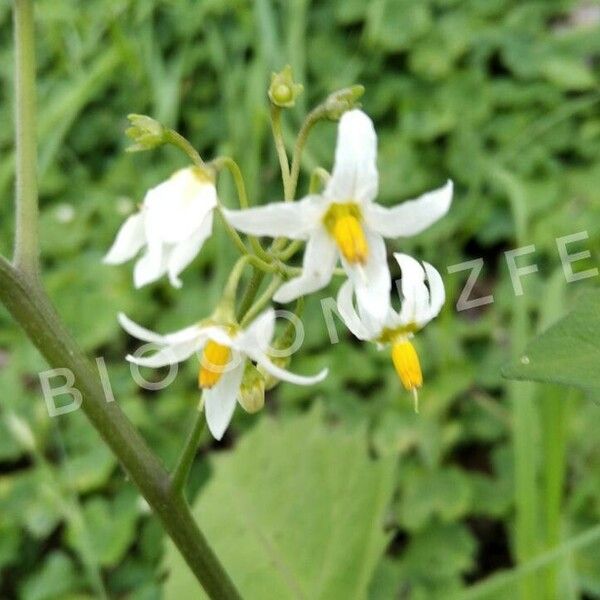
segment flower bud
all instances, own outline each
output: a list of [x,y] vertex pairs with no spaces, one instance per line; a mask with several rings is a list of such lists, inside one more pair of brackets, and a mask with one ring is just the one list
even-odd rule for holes
[[284,108],[294,107],[296,98],[303,92],[303,85],[293,82],[292,68],[288,64],[283,70],[278,73],[272,73],[271,78],[271,83],[269,87],[268,94],[269,98],[273,105]]
[[363,85],[354,85],[334,92],[328,96],[323,105],[326,117],[332,120],[339,120],[343,113],[354,108],[361,107],[358,101],[364,93],[365,89]]
[[127,152],[135,152],[149,150],[157,147],[165,143],[165,128],[157,121],[145,115],[132,114],[128,116],[131,125],[124,133],[135,142],[127,148]]
[[239,393],[239,402],[246,412],[251,413],[255,413],[263,408],[265,399],[265,376],[251,363],[247,363]]

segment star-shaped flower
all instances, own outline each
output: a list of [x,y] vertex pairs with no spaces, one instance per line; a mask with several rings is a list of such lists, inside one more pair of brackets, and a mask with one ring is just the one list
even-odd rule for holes
[[147,192],[139,212],[129,217],[122,226],[113,245],[103,260],[108,264],[120,264],[133,258],[145,246],[147,251],[137,261],[134,271],[134,284],[138,288],[157,280],[167,273],[173,287],[181,287],[180,274],[193,260],[212,231],[213,210],[217,205],[217,194],[213,179],[207,172],[197,167],[190,167],[179,170],[168,179]]
[[231,420],[240,391],[247,362],[252,361],[275,378],[299,385],[312,385],[321,381],[327,376],[327,368],[315,376],[301,376],[276,366],[268,356],[268,350],[274,334],[275,324],[275,311],[271,308],[262,313],[245,330],[233,325],[229,326],[207,322],[194,325],[168,335],[159,335],[136,324],[123,314],[119,314],[119,321],[127,332],[141,340],[157,345],[159,350],[147,358],[128,355],[127,360],[140,366],[156,368],[174,364],[185,360],[197,353],[202,353],[197,383],[202,390],[208,428],[217,440],[221,439]]
[[439,273],[433,266],[426,262],[422,265],[413,258],[405,254],[396,253],[394,256],[400,266],[402,274],[401,284],[402,298],[401,311],[397,312],[389,304],[387,313],[382,320],[375,319],[358,305],[358,313],[354,306],[351,281],[344,282],[338,293],[338,310],[346,325],[357,338],[375,342],[380,348],[392,346],[392,360],[397,373],[405,389],[414,393],[415,401],[415,408],[417,408],[417,390],[422,386],[423,380],[419,359],[410,339],[430,321],[438,315],[445,301],[445,292],[443,282]]
[[391,283],[384,239],[417,235],[448,212],[452,196],[452,183],[391,208],[384,207],[373,202],[378,192],[378,173],[376,165],[377,139],[371,119],[362,111],[355,109],[345,113],[340,120],[333,172],[323,192],[294,202],[281,202],[239,211],[225,211],[228,220],[236,229],[249,234],[307,240],[301,275],[285,283],[273,298],[277,301],[285,303],[325,287],[330,281],[339,257],[353,285],[359,304],[376,318],[384,318],[388,308]]

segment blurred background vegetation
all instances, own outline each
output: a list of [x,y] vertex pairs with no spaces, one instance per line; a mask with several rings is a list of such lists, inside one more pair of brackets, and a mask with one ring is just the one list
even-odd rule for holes
[[[513,598],[519,583],[534,598],[600,598],[600,541],[597,535],[578,553],[563,544],[600,523],[600,413],[597,405],[565,389],[503,381],[501,366],[519,356],[527,340],[566,311],[576,297],[598,277],[566,285],[555,239],[586,230],[590,237],[571,250],[590,249],[593,257],[573,266],[580,271],[600,265],[600,5],[566,0],[311,0],[38,0],[39,125],[43,252],[46,284],[63,317],[90,355],[105,357],[116,398],[165,462],[173,465],[198,397],[193,363],[187,365],[170,389],[159,394],[139,391],[123,358],[132,343],[116,324],[120,309],[152,329],[166,331],[184,325],[210,311],[236,254],[220,231],[186,272],[182,292],[161,284],[133,291],[130,266],[109,269],[100,263],[119,226],[147,190],[186,162],[174,148],[137,155],[124,154],[127,113],[146,113],[187,135],[205,158],[227,153],[240,162],[255,204],[283,196],[269,126],[266,93],[270,72],[290,63],[306,91],[288,117],[286,132],[290,145],[306,111],[334,89],[360,82],[367,87],[362,106],[373,117],[379,134],[380,202],[394,203],[454,179],[456,194],[450,215],[419,238],[399,241],[393,247],[434,263],[445,277],[449,301],[442,315],[417,339],[426,377],[418,416],[397,380],[386,354],[356,343],[338,327],[343,342],[331,347],[317,298],[305,308],[306,341],[292,368],[303,373],[328,363],[331,377],[315,389],[279,386],[268,398],[266,411],[250,418],[239,409],[223,445],[206,438],[192,475],[192,494],[206,488],[206,510],[225,525],[232,508],[222,485],[238,471],[240,495],[260,481],[264,497],[282,505],[311,485],[327,486],[339,460],[351,453],[352,439],[391,469],[375,514],[384,516],[385,537],[375,540],[363,578],[370,598],[446,599],[453,592],[470,597]],[[168,573],[161,528],[80,412],[49,419],[36,376],[46,365],[0,309],[0,598],[34,600],[101,597],[143,599],[183,596]],[[13,53],[10,2],[0,4],[0,250],[8,254],[12,244],[13,129],[12,124]],[[291,461],[287,469],[307,477],[305,486],[283,487],[275,465],[314,429],[335,447],[312,479]],[[447,274],[447,266],[482,257],[486,263],[473,295],[493,295],[495,303],[460,313],[454,306],[469,272]],[[310,140],[304,163],[304,179],[315,165],[330,166],[336,126],[320,123]],[[538,263],[539,271],[524,278],[524,296],[515,297],[503,252],[530,245],[536,250],[522,261]],[[494,592],[481,581],[542,555],[558,545],[560,559],[524,580],[520,571]],[[245,540],[234,532],[215,543],[223,556]],[[368,466],[345,462],[345,472],[360,471],[359,486],[369,490]],[[225,175],[220,191],[224,204],[234,205],[233,188]],[[255,597],[276,598],[259,579]],[[351,598],[332,590],[308,597]],[[278,431],[289,431],[287,443],[278,442]],[[23,435],[23,424],[31,430],[36,444]],[[309,452],[308,464],[319,466],[319,457]],[[298,514],[311,511],[310,495]],[[378,501],[360,496],[359,507]]]

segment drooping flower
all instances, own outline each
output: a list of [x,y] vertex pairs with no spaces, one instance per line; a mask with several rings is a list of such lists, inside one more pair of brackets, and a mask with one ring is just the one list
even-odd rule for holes
[[248,360],[278,379],[299,385],[312,385],[321,381],[327,376],[327,368],[314,376],[303,376],[292,373],[275,365],[267,354],[275,330],[275,311],[271,308],[262,313],[245,330],[233,325],[227,326],[208,322],[197,324],[167,335],[159,335],[136,324],[123,314],[119,314],[119,322],[126,331],[138,339],[157,345],[159,349],[149,357],[128,356],[127,360],[140,366],[156,368],[174,364],[185,360],[197,353],[201,353],[198,384],[203,391],[204,404],[208,426],[212,434],[217,440],[221,439],[231,420],[236,404],[240,399],[241,387]]
[[307,240],[301,275],[285,283],[273,297],[276,301],[285,303],[325,287],[330,281],[339,257],[352,283],[361,306],[376,318],[384,318],[388,308],[391,280],[387,263],[384,239],[417,235],[447,213],[452,199],[452,183],[391,208],[382,207],[374,202],[378,189],[378,173],[376,165],[377,140],[371,119],[362,111],[355,109],[345,113],[340,119],[333,172],[322,194],[311,195],[296,202],[281,202],[239,211],[225,210],[229,222],[240,231],[255,235],[282,236],[292,239]]
[[113,245],[103,260],[107,264],[120,264],[134,258],[145,246],[146,252],[137,260],[134,271],[134,283],[137,289],[156,280],[167,274],[173,287],[181,287],[180,274],[193,260],[212,231],[213,210],[217,205],[217,195],[214,181],[209,173],[198,167],[189,167],[177,171],[170,178],[147,192],[140,210],[126,220],[120,229]]
[[400,312],[395,311],[389,304],[387,313],[382,320],[374,319],[372,315],[366,313],[358,303],[358,313],[354,306],[352,285],[350,281],[345,282],[341,287],[338,294],[338,309],[342,318],[352,333],[359,339],[374,342],[380,347],[391,347],[391,356],[396,371],[405,389],[413,393],[415,400],[415,410],[418,410],[417,393],[423,382],[421,367],[417,353],[411,341],[412,336],[438,315],[445,301],[445,292],[443,282],[439,273],[433,266],[425,262],[421,264],[413,258],[405,254],[396,253],[394,256],[400,266],[402,275],[401,281],[402,301]]

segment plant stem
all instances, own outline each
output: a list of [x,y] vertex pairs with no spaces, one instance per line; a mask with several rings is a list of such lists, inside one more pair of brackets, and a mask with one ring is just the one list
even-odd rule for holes
[[38,286],[31,283],[28,276],[19,272],[5,260],[0,257],[0,299],[52,368],[68,368],[75,377],[75,384],[82,395],[82,410],[116,456],[127,473],[150,505],[208,595],[216,599],[236,599],[240,597],[226,572],[211,549],[194,519],[185,500],[171,489],[171,480],[169,474],[122,411],[117,403],[107,401],[100,378],[65,328],[45,292]]
[[275,276],[263,293],[258,299],[245,313],[242,321],[240,325],[243,328],[249,324],[271,300],[274,294],[281,285],[282,281],[280,277]]
[[294,194],[292,187],[292,181],[290,177],[290,168],[284,141],[281,123],[281,108],[271,104],[271,126],[276,149],[280,165],[284,189],[284,198],[287,202],[293,200]]
[[169,129],[165,133],[167,143],[174,145],[185,153],[195,165],[206,169],[206,165],[197,151],[189,141],[175,130]]
[[15,75],[16,161],[16,228],[14,261],[21,270],[37,278],[39,271],[38,195],[37,182],[36,112],[35,65],[35,40],[33,6],[33,0],[15,0],[14,5]]
[[237,318],[239,322],[245,315],[251,306],[257,294],[266,273],[255,268],[254,271],[246,287],[237,311]]
[[197,411],[187,439],[171,478],[171,489],[178,494],[183,495],[186,482],[195,457],[204,427],[205,421],[203,408],[199,407]]
[[290,178],[291,182],[290,187],[291,187],[290,194],[293,199],[296,192],[300,170],[302,154],[309,134],[313,127],[324,115],[323,107],[320,105],[311,111],[305,120],[298,135],[294,149]]

